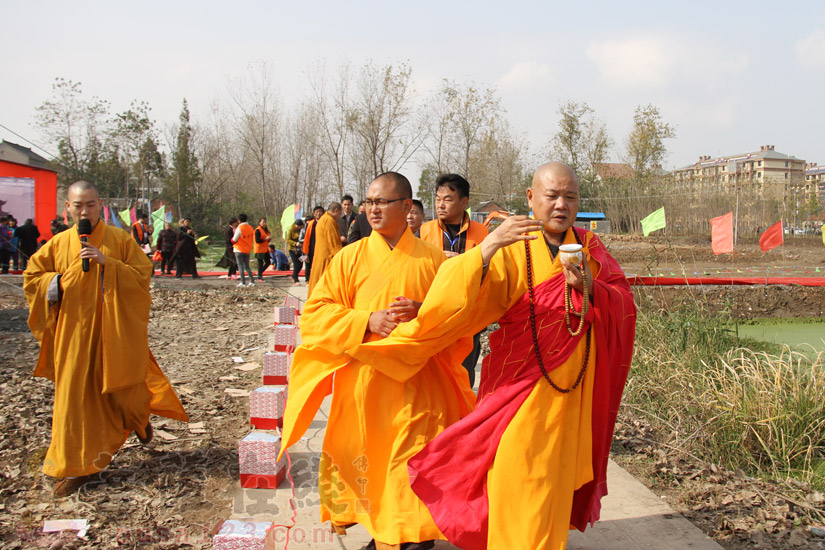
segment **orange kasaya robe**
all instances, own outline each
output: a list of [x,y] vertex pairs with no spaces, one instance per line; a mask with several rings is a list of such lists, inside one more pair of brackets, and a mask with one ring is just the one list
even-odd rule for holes
[[361,523],[378,542],[393,544],[443,538],[426,507],[410,488],[406,461],[422,449],[425,443],[472,410],[475,399],[461,362],[472,345],[470,338],[461,338],[448,349],[402,369],[384,368],[383,362],[365,363],[353,359],[347,350],[378,337],[367,332],[370,313],[386,308],[399,296],[422,301],[444,257],[441,251],[417,238],[407,229],[393,250],[377,232],[346,247],[335,256],[305,306],[301,319],[302,345],[295,351],[283,427],[283,450],[297,442],[308,428],[326,395],[333,393],[319,470],[319,493],[321,500],[321,520],[339,524]]
[[[568,389],[576,382],[587,355],[587,327],[591,327],[589,359],[580,384],[567,394],[552,388],[540,371],[531,332],[525,245],[521,241],[496,252],[484,278],[480,248],[444,263],[416,319],[396,329],[388,339],[363,344],[351,354],[361,361],[383,361],[391,368],[404,368],[445,347],[461,335],[472,334],[496,320],[502,327],[490,336],[491,353],[484,359],[478,402],[472,413],[447,429],[408,462],[412,489],[427,505],[440,529],[451,543],[465,550],[564,549],[570,528],[582,529],[598,520],[601,497],[606,494],[606,465],[618,406],[631,358],[635,324],[635,307],[625,275],[594,233],[576,229],[594,278],[593,300],[581,335],[571,336],[564,320],[564,278],[559,257],[553,259],[543,238],[530,241],[536,302],[537,338],[548,376],[559,388]],[[581,312],[582,296],[573,291],[574,308]],[[565,244],[578,242],[572,228],[565,235]],[[418,342],[421,346],[406,350],[408,341]],[[572,327],[577,328],[578,318],[571,318]]]
[[[73,229],[58,234],[32,256],[24,276],[24,289],[29,307],[29,327],[40,344],[40,354],[34,375],[51,379],[55,384],[55,393],[51,442],[43,467],[44,474],[57,477],[88,475],[103,470],[133,430],[143,436],[150,413],[182,421],[189,420],[168,380],[161,371],[148,346],[148,326],[151,297],[149,290],[152,263],[131,236],[123,230],[98,222],[88,240],[106,256],[105,267],[90,259],[88,272],[82,272],[82,262],[78,255],[81,247],[77,231]],[[62,300],[50,305],[47,293],[51,280],[61,273]]]
[[325,212],[315,227],[315,243],[312,260],[310,279],[307,284],[307,297],[311,296],[313,290],[320,280],[324,272],[335,254],[342,249],[342,245],[337,221],[329,212]]

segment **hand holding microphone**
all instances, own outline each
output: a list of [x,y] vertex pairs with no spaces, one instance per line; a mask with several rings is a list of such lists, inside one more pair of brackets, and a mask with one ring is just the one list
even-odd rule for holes
[[[92,232],[91,221],[87,219],[80,219],[77,224],[77,229],[81,243],[88,243],[88,238]],[[90,266],[88,257],[84,257],[81,250],[82,264],[82,268],[83,272],[88,272]]]
[[91,221],[87,219],[80,219],[77,224],[77,228],[82,248],[79,255],[82,260],[82,268],[83,272],[88,272],[90,265],[89,260],[93,259],[101,265],[105,265],[105,257],[101,251],[89,243],[88,240],[92,232]]

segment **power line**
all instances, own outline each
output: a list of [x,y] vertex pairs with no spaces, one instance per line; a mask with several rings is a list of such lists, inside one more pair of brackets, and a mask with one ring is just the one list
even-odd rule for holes
[[56,156],[39,145],[35,143],[16,132],[7,127],[0,122],[0,128],[2,128],[40,150],[53,159],[56,162],[65,168],[69,168],[62,164],[60,160]]

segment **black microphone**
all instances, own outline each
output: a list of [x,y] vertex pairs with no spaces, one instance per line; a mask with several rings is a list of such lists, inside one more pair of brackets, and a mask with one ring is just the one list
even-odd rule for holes
[[[92,231],[91,222],[89,219],[80,219],[77,224],[77,229],[79,236],[81,242],[88,242],[88,238]],[[82,258],[82,268],[83,272],[88,272],[90,264],[88,258]]]

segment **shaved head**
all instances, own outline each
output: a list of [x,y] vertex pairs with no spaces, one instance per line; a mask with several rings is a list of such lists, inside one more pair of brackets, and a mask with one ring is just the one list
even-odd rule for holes
[[575,223],[580,201],[580,188],[578,179],[574,171],[564,163],[552,162],[541,166],[536,170],[532,182],[532,187],[527,190],[528,203],[534,214],[535,218],[543,222],[545,238],[552,244],[558,245],[563,242],[566,232]]
[[331,202],[327,210],[327,213],[337,220],[341,218],[343,214],[343,210],[341,204],[337,202]]
[[532,181],[532,186],[535,188],[537,184],[539,185],[543,185],[550,179],[558,177],[573,179],[577,188],[579,184],[578,177],[572,169],[564,163],[558,162],[550,162],[539,167],[534,174]]
[[79,180],[69,185],[67,189],[67,195],[74,191],[81,192],[89,190],[93,190],[95,194],[99,197],[99,191],[97,187],[94,183],[87,181],[83,180]]
[[399,196],[399,198],[405,198],[412,199],[412,188],[408,179],[403,175],[397,172],[386,172],[379,175],[374,181],[376,181],[380,179],[388,181],[392,184],[394,190]]
[[102,204],[97,187],[91,182],[81,180],[73,183],[67,188],[67,198],[65,206],[68,213],[76,223],[83,219],[88,219],[94,229],[99,219],[102,208]]

